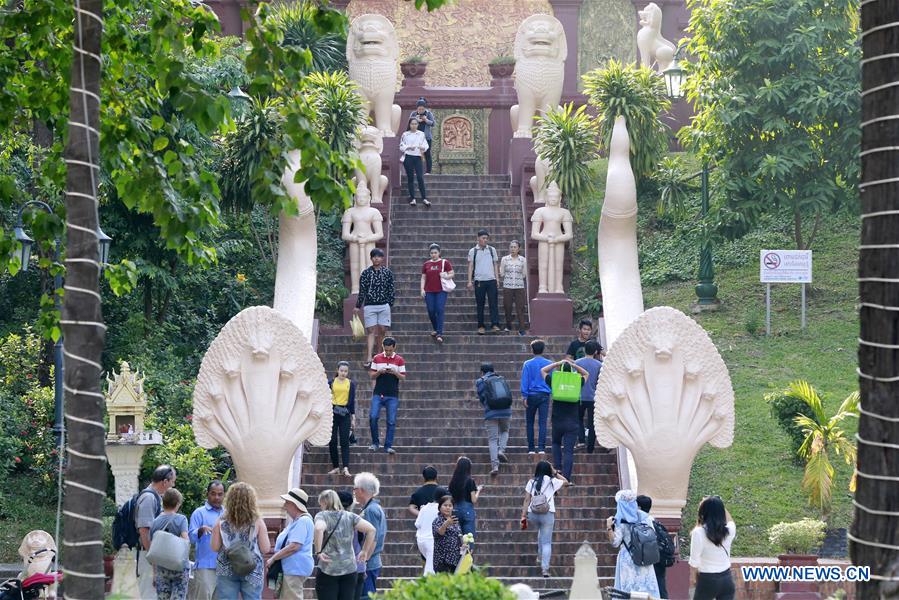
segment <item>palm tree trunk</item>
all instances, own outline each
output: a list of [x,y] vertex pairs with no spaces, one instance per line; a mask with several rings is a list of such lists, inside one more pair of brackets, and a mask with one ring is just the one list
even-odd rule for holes
[[886,86],[895,82],[899,70],[899,2],[866,2],[862,8],[863,75],[862,88],[871,92],[863,96],[861,206],[863,215],[859,266],[861,307],[859,356],[861,407],[857,463],[858,475],[855,516],[850,535],[853,564],[870,567],[872,580],[856,585],[859,599],[890,597],[885,579],[899,579],[899,483],[895,479],[899,469],[899,346],[899,234],[899,88]]
[[65,295],[62,311],[62,326],[65,342],[65,394],[68,446],[65,486],[64,522],[65,530],[62,552],[65,598],[102,598],[104,593],[101,511],[106,488],[104,401],[100,392],[101,358],[105,334],[100,304],[97,230],[98,224],[97,185],[99,181],[99,102],[101,67],[99,60],[102,34],[102,0],[75,0],[75,34],[70,96],[69,136],[64,155],[67,167],[66,194],[65,200],[67,226]]

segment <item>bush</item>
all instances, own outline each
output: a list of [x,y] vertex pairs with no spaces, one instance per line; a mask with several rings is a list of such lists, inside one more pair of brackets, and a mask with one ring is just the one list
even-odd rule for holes
[[811,412],[807,404],[800,399],[786,395],[783,391],[770,393],[765,395],[765,400],[768,404],[772,415],[782,429],[789,436],[791,449],[790,453],[794,461],[799,461],[798,451],[805,438],[802,427],[795,423],[795,417],[800,414],[807,415]]
[[799,521],[787,523],[783,522],[776,524],[769,529],[769,540],[778,552],[789,554],[815,554],[824,538],[826,525],[823,521],[806,518]]
[[375,596],[376,600],[431,600],[437,598],[451,598],[455,600],[514,600],[516,596],[497,580],[488,578],[475,572],[463,575],[438,574],[411,580],[402,580],[395,583],[393,588]]

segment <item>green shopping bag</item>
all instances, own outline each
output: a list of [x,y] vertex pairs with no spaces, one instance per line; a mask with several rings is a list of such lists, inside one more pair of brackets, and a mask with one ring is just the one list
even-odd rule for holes
[[552,373],[552,400],[561,402],[576,403],[580,401],[581,389],[583,382],[581,375],[575,371],[568,363],[561,365],[560,369]]

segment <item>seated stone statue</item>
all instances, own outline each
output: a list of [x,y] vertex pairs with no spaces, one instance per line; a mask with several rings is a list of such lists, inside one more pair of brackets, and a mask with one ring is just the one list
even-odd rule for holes
[[569,210],[561,207],[561,191],[554,181],[547,188],[545,193],[546,205],[536,210],[531,218],[532,224],[531,238],[538,241],[538,270],[539,284],[538,293],[546,293],[563,294],[563,275],[565,252],[565,243],[573,238],[573,218]]
[[346,210],[342,218],[342,239],[348,243],[351,273],[351,294],[359,294],[359,279],[361,271],[368,266],[370,251],[375,248],[375,243],[383,238],[383,218],[380,212],[371,206],[371,195],[365,181],[357,181],[354,206]]

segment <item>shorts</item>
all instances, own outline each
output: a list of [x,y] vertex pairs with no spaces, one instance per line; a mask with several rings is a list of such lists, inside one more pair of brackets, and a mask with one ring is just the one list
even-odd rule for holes
[[379,325],[386,327],[391,327],[391,308],[389,304],[384,304],[380,305],[367,305],[363,307],[364,327],[369,328]]

